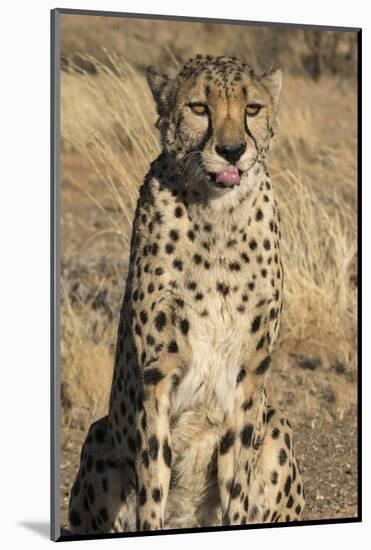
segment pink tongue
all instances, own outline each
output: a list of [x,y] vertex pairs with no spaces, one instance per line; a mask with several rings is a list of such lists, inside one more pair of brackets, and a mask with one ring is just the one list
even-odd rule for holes
[[240,178],[238,170],[236,167],[231,165],[227,168],[222,170],[218,173],[217,172],[216,181],[218,183],[222,183],[225,185],[233,186],[236,185],[240,185]]

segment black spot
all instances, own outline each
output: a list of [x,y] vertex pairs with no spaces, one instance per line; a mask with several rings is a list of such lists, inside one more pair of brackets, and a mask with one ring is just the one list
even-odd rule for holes
[[178,346],[176,340],[173,339],[169,341],[168,348],[167,348],[169,353],[177,353],[178,351]]
[[204,223],[204,230],[207,232],[211,232],[212,228],[212,225],[210,223],[206,223],[205,225]]
[[256,346],[256,350],[260,350],[264,345],[265,339],[265,335],[263,335],[258,342]]
[[148,315],[147,314],[143,309],[140,313],[140,319],[143,325],[147,323],[148,319]]
[[243,445],[247,448],[251,446],[252,440],[253,430],[253,426],[252,424],[248,424],[246,425],[245,425],[241,433],[241,441]]
[[178,241],[179,239],[179,232],[173,229],[169,231],[170,238],[174,241]]
[[271,474],[271,481],[273,485],[277,484],[278,480],[278,475],[277,471],[273,471]]
[[182,319],[180,323],[180,327],[181,331],[184,335],[187,335],[189,330],[189,321],[186,319]]
[[194,254],[193,259],[195,264],[199,265],[202,261],[202,256],[198,254]]
[[287,508],[291,509],[293,505],[293,501],[294,503],[292,495],[290,495],[287,501],[287,505],[286,503]]
[[287,454],[285,450],[285,449],[282,448],[279,453],[279,463],[281,466],[284,465],[287,460]]
[[286,497],[289,495],[291,488],[291,476],[288,476],[287,478],[284,486],[284,490]]
[[173,267],[178,270],[181,271],[183,270],[183,262],[179,259],[175,259],[173,262]]
[[276,499],[276,504],[279,504],[280,500],[281,502],[282,497],[282,493],[280,490],[277,494]]
[[233,481],[229,481],[226,486],[227,486],[227,489],[229,492],[232,500],[238,497],[241,492],[241,484],[239,483],[233,483]]
[[104,507],[99,510],[99,514],[103,521],[106,522],[108,521],[108,513],[106,508]]
[[223,296],[227,296],[229,293],[229,286],[224,283],[220,282],[217,282],[217,291],[221,293]]
[[161,500],[161,492],[159,488],[154,488],[152,492],[152,497],[155,502],[159,503]]
[[243,381],[247,374],[245,368],[241,368],[237,377],[237,381],[236,379],[237,384],[238,384]]
[[146,337],[146,341],[149,346],[153,346],[155,345],[155,341],[154,337],[150,334],[149,333]]
[[88,455],[86,463],[86,467],[88,473],[89,472],[92,470],[93,464],[93,459],[91,455]]
[[201,292],[199,292],[195,294],[195,299],[198,301],[202,300],[204,296]]
[[143,431],[144,432],[146,431],[147,425],[146,417],[146,413],[147,412],[143,411],[142,420],[141,418],[141,423]]
[[268,369],[270,365],[271,359],[271,358],[272,357],[268,356],[261,361],[255,371],[256,374],[261,375],[265,373]]
[[232,446],[234,442],[235,438],[235,432],[231,429],[226,432],[226,433],[223,437],[220,444],[220,454],[222,455],[227,453]]
[[165,439],[163,446],[163,456],[165,464],[170,468],[171,467],[172,459],[172,452],[167,439]]
[[182,207],[178,206],[175,209],[174,213],[175,217],[179,218],[182,217],[184,212]]
[[249,499],[247,495],[244,500],[243,506],[246,513],[247,511],[248,513],[249,503]]
[[102,443],[104,442],[104,431],[100,428],[96,430],[95,437],[97,442],[101,444]]
[[76,510],[72,509],[69,516],[70,522],[72,526],[77,527],[81,525],[81,519],[80,515]]
[[249,246],[251,250],[255,250],[257,247],[257,243],[255,239],[253,239],[249,242]]
[[156,256],[158,252],[159,248],[158,244],[157,243],[153,243],[151,248],[151,252],[153,256]]
[[159,383],[164,377],[164,375],[159,368],[153,367],[155,368],[149,368],[144,370],[143,378],[144,384],[149,385],[155,385]]
[[248,262],[250,261],[248,256],[247,254],[243,252],[243,253],[240,254],[241,259],[246,263],[250,263]]
[[157,211],[155,214],[154,218],[154,222],[157,223],[162,224],[162,216],[161,212]]
[[188,238],[193,242],[195,239],[195,233],[191,230],[190,229],[187,233]]
[[270,312],[269,316],[270,320],[274,320],[276,318],[278,309],[277,311],[275,308],[272,308],[270,311]]
[[186,285],[187,289],[191,290],[195,290],[197,287],[197,283],[194,281],[188,281]]
[[149,456],[147,451],[145,449],[142,453],[142,460],[143,464],[147,469],[149,466]]
[[232,271],[239,271],[241,268],[240,264],[237,262],[231,262],[229,265],[229,269]]
[[146,490],[144,486],[143,485],[140,491],[138,496],[139,504],[140,506],[144,506],[147,500],[147,495]]
[[256,317],[255,317],[251,325],[251,332],[254,333],[258,331],[260,327],[261,321],[261,317],[260,315]]
[[302,488],[300,483],[298,483],[297,488],[297,494],[300,495],[302,491]]
[[174,246],[170,243],[167,243],[165,246],[165,252],[168,254],[172,254],[174,250]]
[[159,331],[159,332],[163,330],[167,322],[166,315],[163,311],[160,311],[157,315],[154,320],[157,331]]
[[272,435],[271,433],[273,439],[277,439],[278,438],[280,434],[280,430],[279,429],[275,427],[272,431]]
[[288,433],[285,433],[284,439],[287,447],[290,451],[291,446],[291,442],[290,437]]
[[250,513],[250,520],[254,520],[256,518],[258,511],[258,509],[256,505],[253,505],[252,509]]
[[267,249],[267,251],[271,249],[271,244],[269,240],[267,239],[266,238],[263,242],[263,246],[266,251]]
[[298,504],[295,509],[296,514],[299,515],[301,512],[301,506],[302,505]]
[[148,293],[152,293],[154,290],[154,285],[151,281],[151,284],[150,282],[147,289]]
[[95,500],[95,494],[94,489],[91,483],[90,483],[88,487],[87,494],[89,501],[92,504],[94,504]]
[[242,408],[245,412],[251,408],[253,404],[253,402],[252,398],[249,398],[245,400],[242,406]]
[[149,453],[150,457],[154,460],[157,460],[158,455],[159,443],[157,437],[154,435],[152,435],[149,439],[148,443]]

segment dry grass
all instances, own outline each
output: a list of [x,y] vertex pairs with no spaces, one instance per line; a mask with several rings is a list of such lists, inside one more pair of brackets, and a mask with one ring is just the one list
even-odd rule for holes
[[[86,424],[106,412],[111,377],[116,328],[130,239],[130,230],[138,189],[150,163],[159,151],[158,137],[153,125],[155,118],[154,105],[140,68],[147,60],[176,70],[176,60],[185,59],[195,51],[230,53],[223,33],[216,38],[214,26],[203,27],[196,46],[187,31],[176,41],[172,30],[163,23],[150,45],[142,39],[155,22],[131,23],[132,42],[125,38],[126,57],[119,56],[118,35],[122,36],[123,25],[114,20],[116,27],[99,39],[111,48],[112,52],[92,48],[95,23],[90,24],[88,34],[62,33],[65,54],[70,56],[69,71],[62,73],[62,376],[64,423]],[[324,392],[331,391],[339,415],[355,403],[356,341],[356,94],[354,80],[325,75],[316,83],[300,68],[301,41],[297,53],[283,31],[277,35],[275,52],[289,60],[279,118],[280,130],[270,164],[282,215],[285,297],[282,330],[277,352],[283,381],[297,356],[309,356],[320,360]],[[321,406],[317,386],[305,377],[302,407],[308,410]],[[77,72],[72,68],[74,50],[97,57],[88,59],[98,73]],[[245,28],[237,33],[245,41],[247,53],[253,57],[254,32],[248,33]],[[348,377],[340,380],[333,374],[338,369]],[[261,50],[256,48],[254,58],[260,66]],[[132,45],[141,42],[140,56]],[[84,22],[74,20],[70,31]]]

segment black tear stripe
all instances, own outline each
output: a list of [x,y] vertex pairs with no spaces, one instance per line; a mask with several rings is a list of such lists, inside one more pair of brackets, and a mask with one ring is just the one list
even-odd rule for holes
[[258,155],[258,148],[257,143],[255,138],[251,132],[247,124],[246,115],[245,118],[245,130],[249,137],[253,140],[254,144],[257,153]]
[[204,138],[201,142],[197,150],[202,151],[203,151],[206,145],[210,139],[212,135],[213,131],[213,128],[210,116],[210,113],[208,116],[208,127]]
[[176,122],[175,129],[176,134],[178,134],[180,126],[183,121],[183,115],[180,113]]

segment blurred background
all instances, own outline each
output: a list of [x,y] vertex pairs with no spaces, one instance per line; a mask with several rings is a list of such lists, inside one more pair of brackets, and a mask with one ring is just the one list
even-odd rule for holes
[[78,468],[81,446],[90,422],[106,414],[112,374],[117,325],[127,270],[132,219],[139,187],[150,163],[159,153],[155,108],[143,74],[147,64],[174,75],[186,60],[197,54],[234,55],[258,72],[280,63],[285,75],[279,117],[279,132],[269,163],[282,218],[282,249],[285,277],[282,326],[268,383],[268,399],[288,413],[294,432],[296,450],[305,481],[307,502],[304,519],[348,518],[357,515],[357,431],[356,418],[357,396],[357,308],[357,206],[356,187],[357,165],[357,38],[356,32],[332,32],[248,26],[71,15],[61,15],[61,360],[62,404],[61,479],[62,526],[67,527],[67,508],[70,488]]

